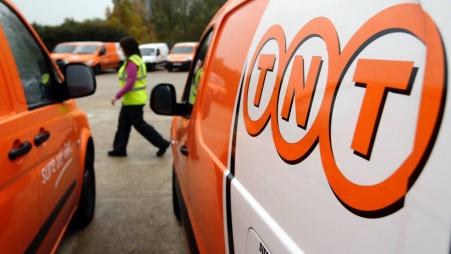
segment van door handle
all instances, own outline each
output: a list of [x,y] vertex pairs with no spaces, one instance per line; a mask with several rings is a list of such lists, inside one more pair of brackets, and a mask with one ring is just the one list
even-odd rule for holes
[[24,143],[20,144],[21,145],[17,148],[14,148],[10,150],[8,155],[9,159],[9,160],[13,161],[20,157],[21,157],[27,154],[31,151],[32,147],[32,145],[30,142],[26,141]]
[[40,146],[50,138],[50,132],[43,130],[41,130],[39,134],[35,136],[34,140],[34,144],[37,146]]
[[188,148],[184,145],[180,147],[180,151],[182,155],[187,156],[188,156],[189,152],[188,153]]

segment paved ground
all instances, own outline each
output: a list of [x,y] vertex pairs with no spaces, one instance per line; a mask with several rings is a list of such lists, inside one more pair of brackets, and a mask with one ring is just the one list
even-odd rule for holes
[[[182,228],[177,222],[172,212],[171,179],[172,156],[169,150],[164,158],[157,158],[155,154],[157,149],[151,145],[133,129],[128,147],[128,158],[110,158],[105,154],[111,149],[112,141],[116,128],[120,105],[111,106],[110,100],[117,90],[116,74],[109,73],[97,76],[97,91],[95,95],[79,100],[78,104],[89,116],[96,149],[96,159],[95,163],[97,186],[97,204],[94,220],[85,230],[78,232],[68,232],[65,237],[59,250],[59,254],[82,253],[188,253],[186,239]],[[167,82],[175,84],[179,99],[185,82],[186,72],[169,73],[163,70],[149,73],[148,80],[148,91],[158,83]],[[158,116],[153,113],[147,105],[145,109],[145,119],[150,123],[168,139],[171,118]]]

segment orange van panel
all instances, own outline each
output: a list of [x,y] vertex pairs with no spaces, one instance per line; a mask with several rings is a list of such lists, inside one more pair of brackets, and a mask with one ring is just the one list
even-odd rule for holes
[[[0,111],[0,132],[5,134],[1,139],[6,145],[0,146],[0,153],[7,154],[15,139],[33,140],[36,131],[48,121],[50,125],[44,126],[53,134],[54,140],[69,139],[75,147],[77,143],[86,144],[90,134],[86,115],[79,110],[74,100],[68,100],[62,103],[56,103],[29,112],[15,60],[9,48],[8,42],[0,25],[0,50],[3,59],[0,65],[0,100],[2,104]],[[14,172],[9,174],[10,179],[0,175],[0,183],[10,186],[9,190],[0,193],[0,205],[7,208],[12,212],[7,216],[0,216],[0,246],[7,246],[8,250],[0,249],[0,253],[22,253],[30,243],[21,240],[23,235],[35,235],[43,225],[39,221],[47,219],[48,215],[42,212],[46,206],[50,209],[54,208],[57,202],[56,198],[66,194],[57,189],[51,193],[41,186],[41,175],[33,171],[24,169],[33,168],[41,168],[36,158],[49,158],[53,156],[55,150],[61,149],[62,145],[58,142],[52,143],[48,142],[40,148],[33,147],[28,157],[11,162],[5,158],[1,164],[4,172]],[[73,151],[73,173],[77,174],[75,184],[70,195],[62,208],[39,244],[38,253],[54,253],[78,204],[81,188],[83,169],[83,162],[79,155],[86,148],[80,148],[81,152]],[[13,10],[27,28],[47,56],[48,51],[36,33],[9,1],[5,0],[4,3]],[[71,179],[62,178],[61,185]],[[38,127],[30,125],[30,123],[39,123]],[[63,76],[59,73],[57,79],[62,80]],[[10,195],[10,192],[19,193],[18,195]],[[59,71],[55,64],[52,69]],[[62,130],[70,130],[64,135]],[[20,225],[11,222],[21,221]],[[57,138],[60,133],[63,138]],[[69,171],[65,174],[69,176]]]
[[[5,78],[7,75],[8,71],[7,66],[10,66],[7,64],[5,65],[0,65],[0,100],[1,104],[0,111],[0,123],[2,118],[2,117],[11,113],[12,113],[13,109],[13,105],[11,100],[12,92],[10,88],[7,84],[9,84],[9,81]],[[6,51],[7,45],[4,44],[5,40],[0,40],[0,52],[2,52],[2,56]],[[4,37],[2,30],[0,26],[0,38]],[[9,61],[8,60],[6,56],[2,58],[5,59],[7,63]]]
[[[252,39],[268,1],[233,1],[223,6],[224,11],[213,19],[214,33],[209,55],[214,57],[206,60],[206,70],[202,82],[198,97],[200,99],[193,109],[194,129],[196,133],[190,133],[193,151],[197,155],[192,157],[189,166],[189,184],[181,186],[184,193],[190,218],[198,247],[201,253],[222,253],[226,252],[224,233],[223,181],[228,162],[230,134],[237,90],[240,82],[241,74]],[[188,188],[191,196],[187,199],[186,192]],[[198,186],[195,190],[192,186]]]

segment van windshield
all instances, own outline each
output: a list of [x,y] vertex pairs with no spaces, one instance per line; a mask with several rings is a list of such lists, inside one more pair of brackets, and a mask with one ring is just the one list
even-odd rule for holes
[[74,45],[58,45],[54,48],[53,52],[56,53],[73,53],[76,49],[77,47]]
[[77,48],[74,53],[77,54],[95,54],[99,48],[99,46],[93,45],[85,45]]
[[155,53],[155,49],[151,48],[142,48],[141,50],[140,48],[141,55],[144,56],[153,56]]
[[180,47],[175,47],[173,48],[171,53],[174,54],[188,54],[193,52],[193,47],[182,46]]

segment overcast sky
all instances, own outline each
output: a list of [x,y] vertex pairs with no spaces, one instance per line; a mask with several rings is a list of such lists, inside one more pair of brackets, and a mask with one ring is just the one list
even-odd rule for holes
[[11,0],[19,9],[29,22],[36,22],[40,24],[53,25],[61,24],[65,18],[72,18],[78,21],[90,18],[105,18],[105,11],[107,7],[112,5],[112,0]]

